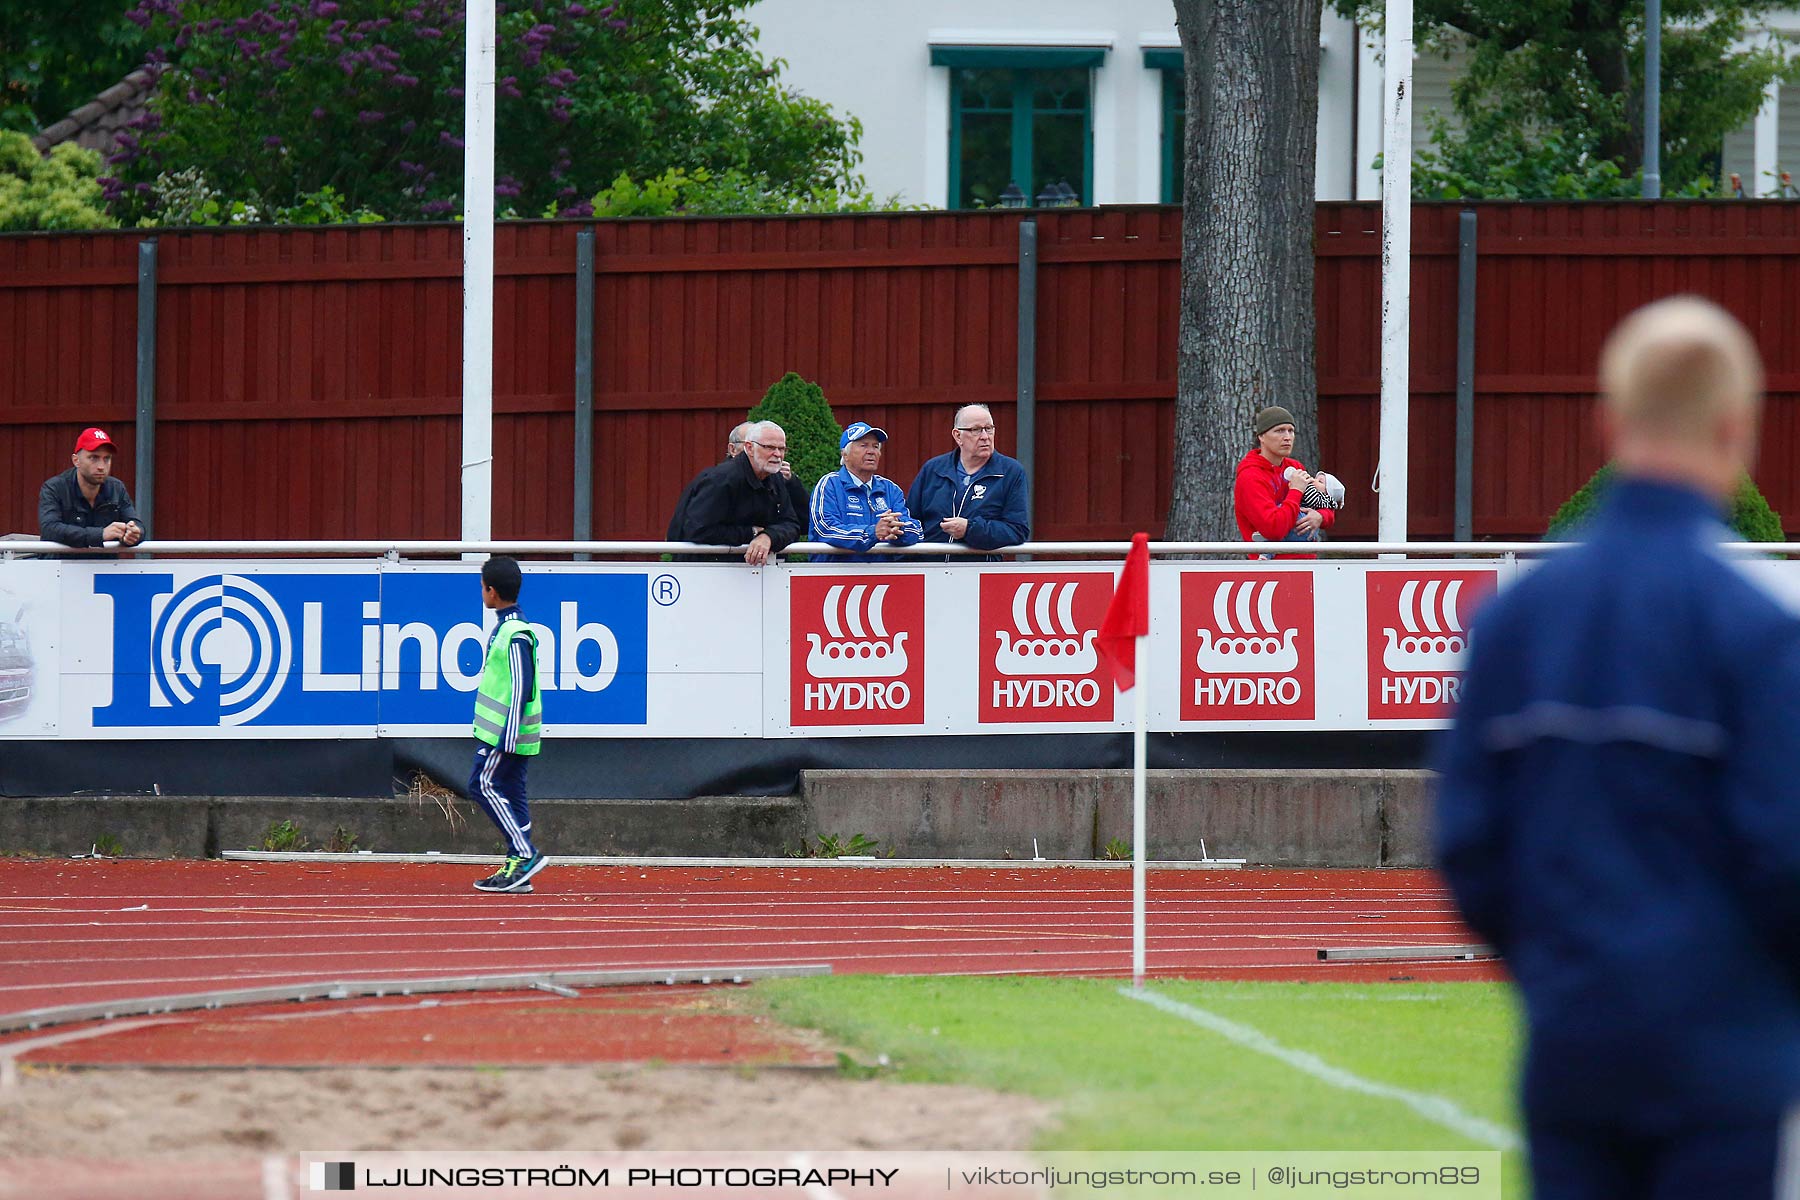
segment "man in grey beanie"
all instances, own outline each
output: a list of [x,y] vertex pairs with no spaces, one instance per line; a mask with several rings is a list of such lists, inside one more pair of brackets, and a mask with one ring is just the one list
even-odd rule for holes
[[[1296,432],[1292,414],[1282,406],[1270,406],[1258,411],[1253,424],[1255,445],[1238,464],[1234,487],[1234,509],[1241,536],[1247,541],[1317,541],[1321,530],[1332,527],[1336,513],[1331,507],[1305,504],[1309,486],[1322,496],[1333,482],[1310,475],[1303,464],[1291,457]],[[1317,557],[1309,554],[1286,557]]]

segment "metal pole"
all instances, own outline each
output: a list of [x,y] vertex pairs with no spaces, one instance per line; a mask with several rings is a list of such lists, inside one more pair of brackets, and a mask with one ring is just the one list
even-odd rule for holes
[[[590,228],[580,231],[577,237],[574,431],[574,495],[573,540],[590,541],[592,534],[593,439],[593,353],[595,231]],[[591,556],[581,553],[576,560],[585,562]]]
[[1455,517],[1454,540],[1472,541],[1472,473],[1474,414],[1475,326],[1477,264],[1477,213],[1472,210],[1462,210],[1459,226],[1456,423],[1455,428]]
[[[1018,436],[1016,456],[1024,467],[1027,479],[1035,484],[1036,364],[1037,302],[1037,225],[1034,218],[1025,218],[1019,225],[1019,259],[1017,353],[1017,410]],[[1027,520],[1032,521],[1036,487],[1030,488],[1033,498],[1027,512]]]
[[138,243],[137,300],[135,468],[134,486],[136,505],[146,533],[154,529],[155,467],[157,300],[157,238],[147,238]]
[[1387,0],[1385,17],[1384,94],[1385,119],[1382,176],[1382,282],[1378,529],[1380,542],[1404,542],[1407,538],[1408,502],[1410,303],[1410,204],[1413,49],[1413,0]]
[[465,138],[463,206],[464,285],[462,431],[462,536],[465,541],[487,541],[492,534],[493,414],[492,387],[495,139],[496,0],[469,0],[466,11]]
[[1646,0],[1645,56],[1644,144],[1642,198],[1656,199],[1661,197],[1660,152],[1660,106],[1662,9],[1661,0]]

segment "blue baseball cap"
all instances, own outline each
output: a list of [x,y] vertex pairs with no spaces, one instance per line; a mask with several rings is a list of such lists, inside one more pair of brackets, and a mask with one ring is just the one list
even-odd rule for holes
[[844,429],[840,439],[840,451],[855,441],[872,434],[881,442],[888,440],[888,435],[884,430],[859,421],[853,423]]

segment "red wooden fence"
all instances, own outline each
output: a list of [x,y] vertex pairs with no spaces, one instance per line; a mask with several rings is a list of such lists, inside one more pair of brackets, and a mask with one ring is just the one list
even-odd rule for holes
[[[976,400],[993,406],[1005,450],[1015,429],[1018,212],[600,222],[596,227],[594,536],[659,537],[682,483],[720,455],[725,431],[787,369],[822,383],[841,421],[868,419],[893,434],[885,471],[905,485],[924,458],[947,449],[952,408]],[[182,538],[456,537],[459,532],[460,229],[439,225],[159,233],[157,533]],[[1652,297],[1684,289],[1715,297],[1747,321],[1768,360],[1771,406],[1759,479],[1792,531],[1800,517],[1795,406],[1800,393],[1800,204],[1707,203],[1479,205],[1475,534],[1528,538],[1601,460],[1590,420],[1594,365],[1603,336],[1622,314]],[[1174,208],[1114,208],[1039,213],[1037,536],[1048,538],[1120,537],[1139,527],[1159,532],[1170,493],[1180,217]],[[131,482],[137,232],[0,236],[0,528],[34,533],[36,485],[66,464],[74,433],[86,423],[110,426]],[[559,538],[571,533],[575,223],[514,223],[497,233],[494,536]],[[1374,205],[1327,204],[1317,210],[1318,368],[1322,462],[1352,488],[1342,535],[1372,536],[1378,417],[1379,211]],[[1412,377],[1411,533],[1447,537],[1452,527],[1457,205],[1415,210]]]

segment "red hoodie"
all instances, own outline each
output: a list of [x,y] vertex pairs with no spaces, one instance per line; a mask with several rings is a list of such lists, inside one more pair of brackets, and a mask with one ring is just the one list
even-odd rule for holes
[[[1282,473],[1289,467],[1306,469],[1299,460],[1288,458],[1278,465],[1272,464],[1257,449],[1251,449],[1238,464],[1234,487],[1234,510],[1241,537],[1248,542],[1253,533],[1260,533],[1266,542],[1280,542],[1291,532],[1300,515],[1303,491],[1290,486]],[[1335,521],[1335,510],[1320,509],[1322,529],[1330,529]],[[1287,555],[1282,558],[1313,558],[1317,555]]]

